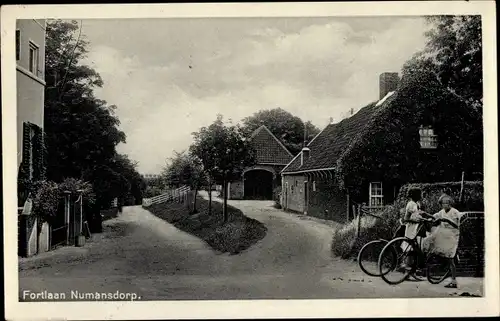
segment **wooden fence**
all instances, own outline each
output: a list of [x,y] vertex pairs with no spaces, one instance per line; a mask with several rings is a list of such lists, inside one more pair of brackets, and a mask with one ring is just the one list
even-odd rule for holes
[[154,204],[158,204],[167,202],[174,201],[178,202],[183,201],[188,197],[188,193],[192,190],[189,186],[185,185],[176,189],[168,191],[162,194],[155,196],[151,198],[144,198],[142,204],[145,208]]

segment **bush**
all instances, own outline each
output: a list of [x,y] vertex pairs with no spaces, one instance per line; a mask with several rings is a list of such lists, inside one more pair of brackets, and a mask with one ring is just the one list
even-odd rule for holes
[[391,238],[399,225],[398,221],[400,216],[399,209],[394,206],[387,206],[380,212],[376,214],[385,218],[384,219],[380,219],[370,216],[364,216],[361,218],[359,238],[355,239],[357,224],[356,218],[341,228],[334,231],[332,245],[332,251],[334,255],[344,258],[355,257],[363,245],[370,241],[382,238],[384,239]]
[[59,187],[56,183],[49,181],[37,181],[31,186],[31,190],[33,202],[33,214],[41,219],[42,222],[50,220],[56,216],[59,202],[59,198],[60,192]]
[[[378,219],[368,216],[363,216],[361,221],[359,238],[355,241],[356,227],[357,222],[356,219],[350,222],[334,232],[332,243],[332,251],[334,255],[344,258],[356,257],[362,246],[368,242],[378,239],[385,239],[392,238],[399,225],[399,219],[403,215],[407,200],[407,192],[409,188],[419,187],[422,191],[422,200],[423,210],[431,214],[439,211],[440,209],[438,202],[439,197],[444,193],[450,195],[457,201],[459,197],[461,182],[447,182],[443,183],[415,183],[404,185],[400,190],[397,200],[393,205],[387,206],[381,211],[375,214],[382,217],[382,219]],[[480,211],[484,210],[483,191],[483,182],[465,182],[464,186],[463,203],[455,205],[459,211],[465,211],[469,210]]]
[[438,200],[441,195],[447,194],[453,198],[455,202],[455,207],[460,211],[484,211],[484,187],[482,181],[466,181],[464,184],[463,199],[461,203],[458,203],[460,194],[461,182],[424,183],[419,183],[407,184],[400,189],[397,202],[405,204],[407,199],[406,194],[409,188],[420,188],[422,191],[422,204],[425,211],[430,213],[434,213],[440,210]]

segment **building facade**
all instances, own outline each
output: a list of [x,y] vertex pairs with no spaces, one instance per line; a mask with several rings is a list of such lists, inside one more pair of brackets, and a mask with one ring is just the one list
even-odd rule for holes
[[281,185],[280,176],[280,172],[291,160],[293,156],[288,150],[264,124],[252,133],[250,140],[253,147],[256,153],[256,164],[243,170],[240,179],[230,182],[228,188],[228,199],[252,199],[271,200],[273,197],[273,192],[275,188]]
[[407,98],[398,89],[397,73],[386,73],[380,76],[380,100],[367,105],[351,116],[337,123],[327,125],[282,171],[282,207],[286,210],[341,222],[349,221],[354,216],[352,205],[363,205],[374,210],[394,202],[402,185],[413,182],[446,182],[460,180],[461,172],[468,171],[470,179],[472,172],[482,172],[481,165],[466,165],[468,147],[475,143],[473,139],[457,139],[457,131],[467,122],[468,112],[465,106],[452,103],[445,107],[446,101],[431,102],[427,105],[412,106],[410,102],[406,105]]
[[49,250],[49,227],[47,222],[38,227],[37,218],[31,212],[31,207],[26,201],[28,197],[28,191],[26,183],[44,178],[44,137],[43,133],[44,121],[45,69],[45,44],[46,22],[40,19],[23,19],[16,21],[16,29],[15,44],[17,103],[16,109],[17,119],[17,154],[18,176],[18,203],[19,209],[18,214],[18,254],[22,256],[29,256]]
[[17,161],[18,169],[23,162],[26,168],[28,177],[31,178],[36,175],[35,144],[36,136],[42,136],[43,131],[44,117],[45,67],[45,36],[46,24],[45,20],[37,19],[24,19],[16,21],[16,73],[17,95]]

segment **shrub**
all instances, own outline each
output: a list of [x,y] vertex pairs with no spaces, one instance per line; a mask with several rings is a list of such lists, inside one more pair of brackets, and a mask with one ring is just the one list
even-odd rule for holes
[[357,224],[357,219],[353,220],[341,228],[334,231],[332,245],[333,254],[342,258],[355,257],[363,245],[370,241],[382,238],[384,239],[391,238],[395,231],[399,225],[398,221],[400,216],[398,207],[393,206],[387,206],[380,212],[376,214],[384,219],[380,219],[370,216],[363,216],[361,219],[359,237],[355,240]]
[[[355,240],[357,219],[350,222],[334,232],[332,243],[332,251],[334,255],[344,258],[355,257],[363,245],[373,240],[380,239],[390,239],[399,226],[399,218],[401,218],[407,201],[407,191],[411,188],[417,187],[422,189],[422,200],[423,210],[431,214],[439,211],[440,209],[438,202],[439,197],[444,193],[450,195],[457,201],[459,197],[461,182],[447,182],[443,183],[414,183],[405,185],[401,188],[397,199],[393,205],[387,206],[381,211],[375,214],[382,217],[380,220],[369,216],[363,216],[361,220],[359,237]],[[463,202],[456,205],[457,209],[461,211],[471,210],[480,211],[484,210],[483,193],[483,182],[464,182]]]
[[461,203],[458,204],[461,185],[461,182],[424,183],[414,183],[403,186],[400,190],[397,202],[405,204],[407,191],[411,188],[420,188],[422,191],[422,203],[424,210],[430,213],[438,212],[440,209],[438,201],[439,197],[443,194],[447,194],[453,198],[455,202],[455,207],[460,211],[484,211],[484,187],[482,181],[464,181],[463,199]]
[[90,205],[95,204],[96,200],[96,196],[93,191],[91,183],[80,180],[73,178],[66,178],[63,182],[59,184],[59,188],[61,193],[65,191],[69,191],[73,194],[77,194],[80,189],[84,198],[84,202]]
[[33,214],[41,219],[42,222],[50,220],[56,216],[59,202],[59,187],[56,183],[49,181],[36,181],[31,187],[31,191],[33,199]]

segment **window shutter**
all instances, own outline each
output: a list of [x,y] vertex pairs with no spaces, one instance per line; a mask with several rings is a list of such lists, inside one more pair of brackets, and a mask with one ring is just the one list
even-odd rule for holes
[[26,176],[22,178],[29,179],[29,175],[30,171],[29,165],[30,166],[29,162],[30,158],[30,144],[31,146],[30,132],[31,124],[24,121],[23,126],[23,131],[22,152],[22,163],[21,161],[22,172]]
[[33,159],[33,171],[34,175],[33,176],[35,180],[40,180],[44,179],[45,174],[44,165],[44,143],[43,130],[38,126],[32,125],[34,132],[33,142],[34,146],[33,151],[34,152]]

